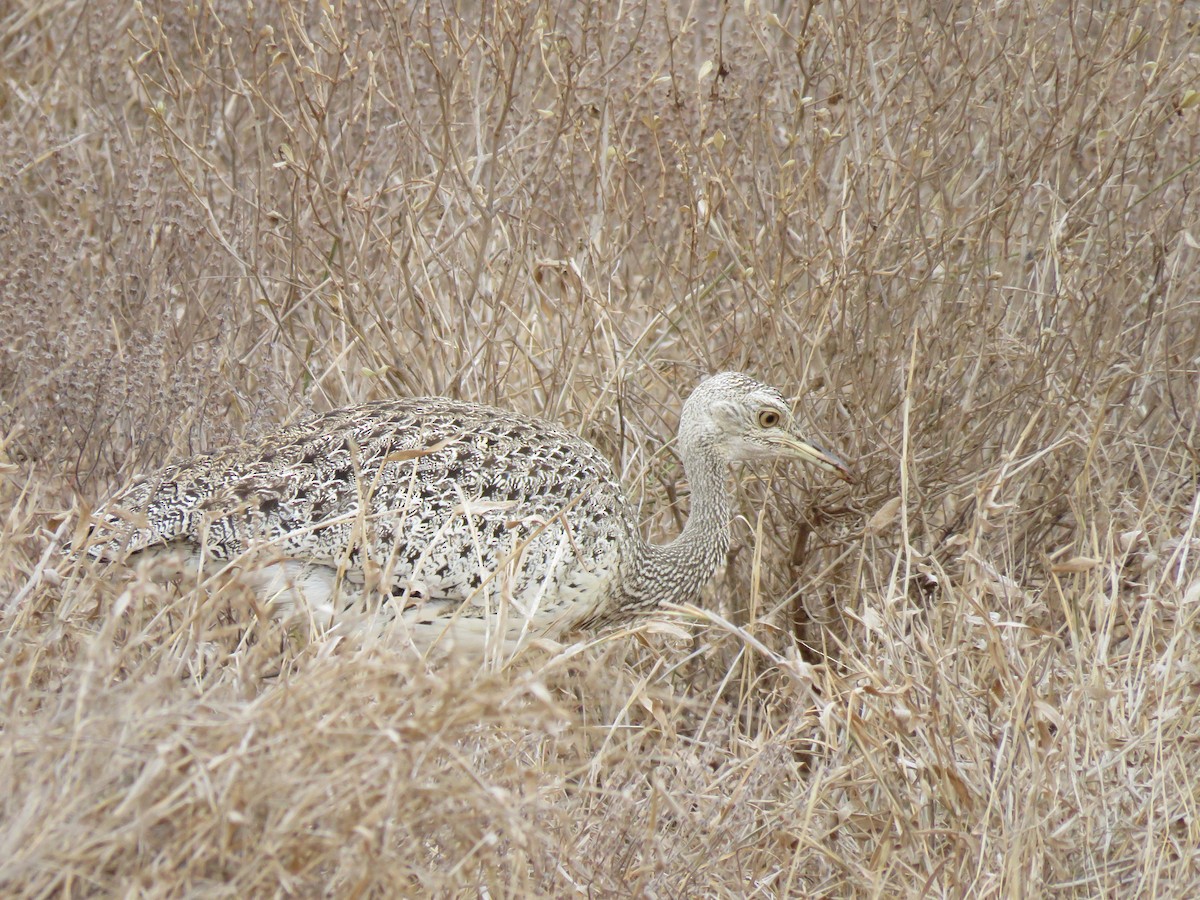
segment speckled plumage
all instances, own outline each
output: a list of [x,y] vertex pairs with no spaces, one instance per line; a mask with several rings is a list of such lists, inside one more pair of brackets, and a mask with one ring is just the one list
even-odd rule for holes
[[[304,618],[320,629],[394,620],[422,648],[442,639],[455,643],[513,648],[528,638],[616,622],[663,602],[692,600],[723,558],[728,540],[727,464],[736,459],[799,457],[845,474],[845,466],[790,434],[788,410],[778,392],[735,372],[707,378],[687,401],[680,425],[680,450],[693,491],[693,514],[679,539],[659,548],[643,541],[613,468],[596,448],[556,424],[497,409],[439,398],[397,399],[339,410],[222,451],[193,457],[133,483],[98,511],[88,553],[101,559],[181,550],[187,565],[212,570],[234,562],[248,584],[272,602],[280,615]],[[764,428],[753,419],[767,409],[782,427]]]

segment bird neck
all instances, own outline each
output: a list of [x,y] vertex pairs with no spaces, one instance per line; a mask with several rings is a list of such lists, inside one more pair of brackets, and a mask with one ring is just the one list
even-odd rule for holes
[[713,453],[700,450],[684,456],[684,468],[690,484],[692,501],[690,514],[682,532],[674,541],[664,545],[642,544],[633,570],[624,587],[631,608],[649,608],[665,603],[686,603],[694,601],[726,555],[729,543],[730,495],[728,485],[729,472],[727,464]]

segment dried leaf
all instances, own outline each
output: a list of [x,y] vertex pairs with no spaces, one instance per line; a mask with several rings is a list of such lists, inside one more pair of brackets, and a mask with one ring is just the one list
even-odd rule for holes
[[1055,574],[1069,574],[1085,572],[1095,568],[1100,565],[1100,561],[1090,557],[1080,556],[1076,556],[1062,563],[1056,563],[1051,566],[1051,572]]
[[865,527],[868,534],[879,535],[891,527],[897,520],[902,501],[900,497],[896,496],[884,504],[868,521]]

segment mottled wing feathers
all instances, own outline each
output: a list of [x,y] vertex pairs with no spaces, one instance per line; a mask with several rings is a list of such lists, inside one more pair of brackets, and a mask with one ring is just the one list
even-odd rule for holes
[[221,452],[194,457],[134,483],[98,511],[89,553],[109,557],[183,541],[215,559],[230,559],[266,541],[284,557],[342,568],[348,580],[363,581],[366,558],[402,578],[418,577],[434,587],[458,592],[477,584],[500,546],[514,553],[534,541],[530,565],[543,564],[554,551],[546,525],[569,520],[565,533],[570,542],[617,541],[623,525],[620,488],[609,464],[591,445],[556,425],[493,409],[441,399],[400,399],[336,411]]

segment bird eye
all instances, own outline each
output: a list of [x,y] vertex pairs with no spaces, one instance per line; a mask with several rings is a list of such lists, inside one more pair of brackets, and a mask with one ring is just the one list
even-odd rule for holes
[[781,418],[780,414],[776,411],[771,409],[762,409],[758,415],[758,423],[761,428],[773,428],[779,425]]

